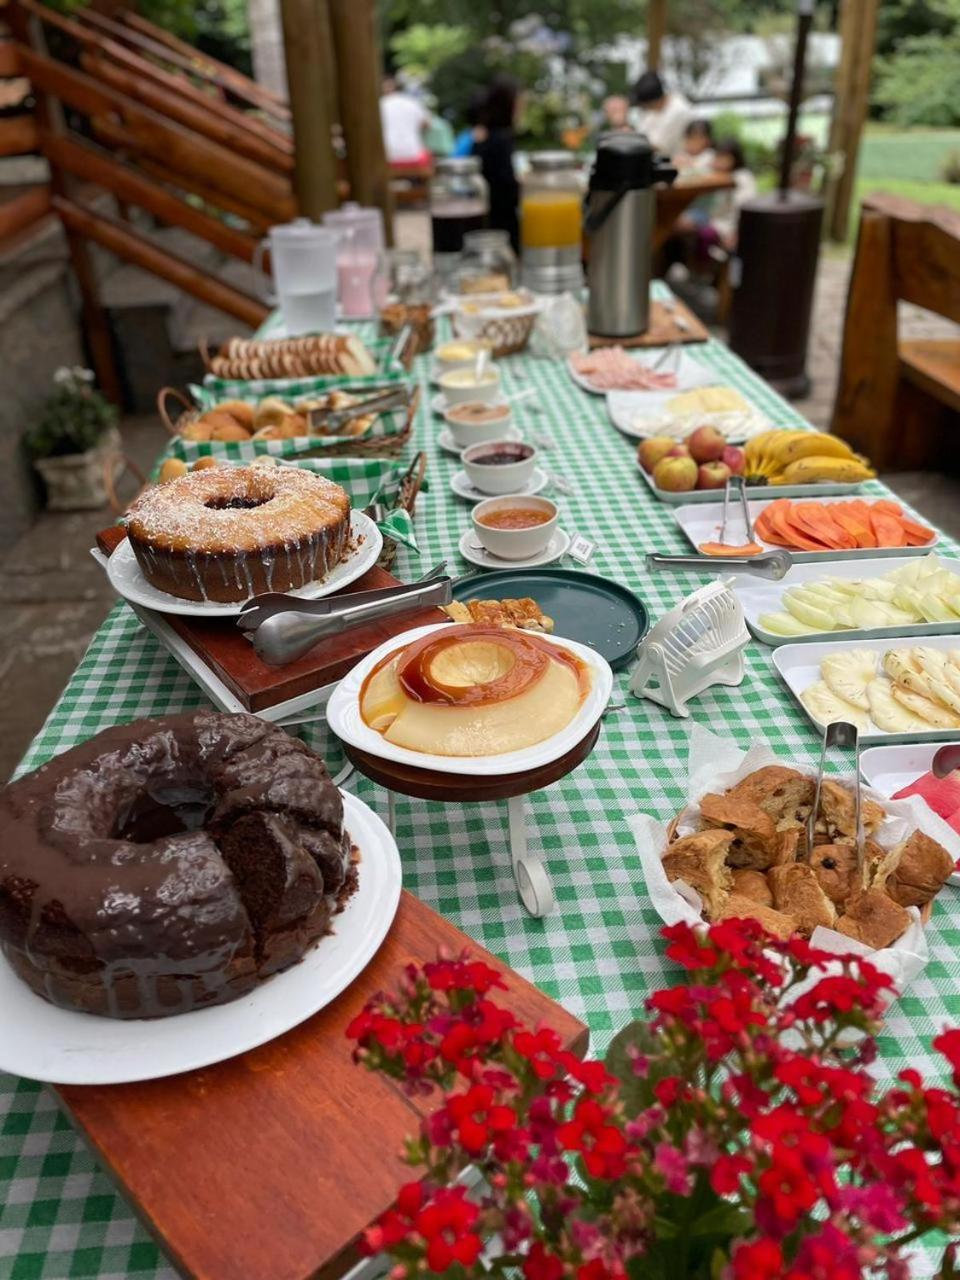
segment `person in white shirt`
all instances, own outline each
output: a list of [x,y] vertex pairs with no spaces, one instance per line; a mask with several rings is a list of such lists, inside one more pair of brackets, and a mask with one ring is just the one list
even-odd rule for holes
[[713,198],[713,204],[710,214],[710,224],[724,250],[731,252],[736,249],[740,208],[757,194],[757,185],[755,176],[747,166],[742,148],[738,141],[731,139],[720,142],[716,147],[712,166],[713,172],[726,175],[732,178],[735,187],[717,193]]
[[672,157],[672,162],[680,175],[702,175],[712,171],[714,155],[712,127],[708,119],[694,119],[685,128],[682,146]]
[[425,134],[430,124],[430,114],[414,96],[400,89],[395,79],[389,76],[383,78],[380,102],[381,121],[386,155],[389,164],[404,165],[430,162],[430,154],[425,143]]
[[645,135],[656,150],[671,157],[679,151],[682,144],[685,130],[693,115],[693,109],[689,101],[680,92],[668,92],[661,78],[656,72],[648,71],[639,78],[632,92],[632,97],[635,107],[631,122],[636,130]]

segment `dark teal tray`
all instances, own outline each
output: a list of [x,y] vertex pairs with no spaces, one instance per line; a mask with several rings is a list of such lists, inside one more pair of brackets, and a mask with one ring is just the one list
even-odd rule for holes
[[637,645],[648,629],[649,617],[646,607],[634,593],[617,583],[589,573],[560,569],[489,570],[455,582],[452,596],[457,600],[532,597],[546,616],[554,618],[556,635],[588,645],[604,657],[615,670],[623,667],[634,657]]

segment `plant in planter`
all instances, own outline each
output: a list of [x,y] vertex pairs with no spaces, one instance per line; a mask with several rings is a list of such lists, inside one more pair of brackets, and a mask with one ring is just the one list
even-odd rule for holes
[[[884,1090],[869,1072],[891,981],[865,959],[821,953],[799,938],[774,940],[754,921],[736,919],[695,931],[684,923],[664,929],[668,957],[688,970],[688,981],[655,993],[647,1003],[651,1021],[633,1024],[616,1037],[604,1062],[577,1060],[549,1028],[527,1029],[490,997],[504,983],[493,969],[464,957],[406,970],[400,994],[376,996],[349,1028],[357,1061],[401,1081],[410,1092],[441,1095],[407,1152],[424,1177],[403,1187],[394,1208],[366,1233],[365,1251],[393,1257],[392,1280],[421,1276],[515,1276],[534,1280],[908,1280],[908,1248],[923,1236],[942,1252],[940,1280],[960,1275],[960,1030],[945,1030],[933,1043],[949,1062],[953,1086],[928,1087],[913,1068]],[[471,1193],[457,1179],[469,1165],[482,1175],[481,1190]]]
[[46,486],[48,508],[55,510],[97,509],[107,502],[106,475],[115,457],[118,470],[121,462],[116,408],[92,386],[94,376],[91,371],[80,367],[61,367],[53,375],[54,390],[43,404],[38,420],[24,434],[24,443]]

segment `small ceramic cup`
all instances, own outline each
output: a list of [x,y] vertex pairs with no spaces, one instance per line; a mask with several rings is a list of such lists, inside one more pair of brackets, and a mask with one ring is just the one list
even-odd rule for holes
[[[475,506],[472,517],[474,529],[478,538],[489,553],[506,560],[525,560],[534,558],[545,551],[557,526],[558,508],[551,500],[537,496],[531,497],[514,495],[483,500]],[[499,513],[517,509],[525,511],[532,509],[547,516],[546,521],[526,527],[516,528],[496,527],[484,522]]]
[[441,375],[438,381],[447,408],[469,401],[492,403],[500,399],[500,372],[488,363],[478,383],[476,378],[474,365],[451,370]]
[[477,354],[482,350],[492,351],[491,344],[474,339],[456,339],[442,344],[434,350],[435,374],[437,378],[454,369],[476,365]]
[[487,403],[482,401],[466,401],[446,409],[443,415],[456,445],[462,450],[474,444],[500,438],[512,423],[512,409],[504,402]]
[[[472,445],[461,452],[461,461],[470,484],[482,492],[493,495],[516,494],[522,491],[532,479],[536,464],[537,451],[532,445],[521,442],[498,439]],[[495,455],[513,457],[515,461],[494,463],[483,461]]]

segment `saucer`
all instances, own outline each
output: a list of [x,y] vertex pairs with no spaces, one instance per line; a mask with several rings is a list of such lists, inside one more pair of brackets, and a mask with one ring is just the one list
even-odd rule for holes
[[[460,470],[451,478],[451,488],[456,495],[474,503],[496,495],[488,494],[472,485],[467,477],[465,470]],[[526,485],[515,490],[513,494],[521,496],[532,496],[540,492],[548,483],[548,476],[538,467],[533,470],[531,479]]]
[[532,568],[547,565],[561,558],[570,547],[570,536],[560,528],[556,529],[546,549],[536,557],[523,560],[510,560],[494,555],[481,546],[475,530],[471,527],[462,537],[459,544],[460,555],[469,562],[485,569]]
[[[456,443],[449,427],[445,426],[438,434],[437,441],[442,450],[459,457],[463,451]],[[522,432],[516,425],[510,425],[497,438],[503,441],[518,442],[523,440]]]

